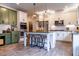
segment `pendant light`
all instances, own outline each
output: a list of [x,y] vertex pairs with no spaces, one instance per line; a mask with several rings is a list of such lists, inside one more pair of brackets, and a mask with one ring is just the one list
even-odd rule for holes
[[47,4],[45,4],[45,10],[43,14],[43,22],[47,17]]
[[34,9],[32,18],[35,19],[39,18],[38,17],[38,15],[36,14],[36,10],[35,6],[36,8],[36,3],[33,3],[33,5]]

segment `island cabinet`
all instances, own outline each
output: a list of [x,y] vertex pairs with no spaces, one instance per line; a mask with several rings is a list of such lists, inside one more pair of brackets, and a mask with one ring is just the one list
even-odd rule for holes
[[73,32],[73,46],[72,44],[73,48],[73,56],[79,56],[79,33],[75,32],[74,34]]
[[61,41],[72,42],[71,36],[72,38],[71,32],[63,31],[55,31],[52,33],[56,33],[53,35],[55,35],[55,39],[59,41]]
[[20,37],[19,31],[12,31],[11,36],[12,34],[12,43],[18,43],[19,41],[19,37],[20,39],[19,35]]
[[5,44],[8,45],[6,44],[11,44],[11,40],[12,42],[11,37],[11,33],[5,33]]

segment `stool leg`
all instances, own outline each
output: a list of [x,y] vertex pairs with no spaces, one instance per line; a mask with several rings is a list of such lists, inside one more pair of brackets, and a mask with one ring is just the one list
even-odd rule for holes
[[31,47],[33,47],[33,39],[31,35]]
[[39,48],[39,38],[37,38],[37,45]]

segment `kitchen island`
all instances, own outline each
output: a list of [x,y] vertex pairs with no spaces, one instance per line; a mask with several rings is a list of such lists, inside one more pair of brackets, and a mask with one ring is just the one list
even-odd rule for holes
[[[54,40],[54,35],[53,34],[55,33],[49,32],[31,32],[27,33],[28,34],[30,34],[30,45],[32,46],[37,39],[38,42],[42,41],[40,42],[45,45],[43,47],[48,50],[47,51],[51,50],[50,49],[55,47],[55,41],[57,40]],[[26,37],[26,31],[24,37],[25,38]],[[24,45],[26,45],[26,42],[24,42]],[[26,39],[23,40],[26,41]],[[36,46],[38,43],[36,44],[35,42]],[[41,41],[39,41],[39,40],[40,40]]]
[[[57,30],[59,31],[55,31],[45,32],[27,32],[29,33],[25,32],[25,34],[24,45],[26,45],[26,40],[27,42],[26,38],[26,34],[29,34],[30,36],[30,47],[33,47],[33,45],[36,45],[37,47],[38,43],[34,43],[36,42],[34,41],[41,40],[41,42],[44,40],[44,49],[48,49],[46,50],[48,51],[53,48],[54,48],[56,44],[56,40],[68,42],[72,42],[72,32],[70,31],[61,31]],[[40,44],[41,44],[42,43],[40,43]]]

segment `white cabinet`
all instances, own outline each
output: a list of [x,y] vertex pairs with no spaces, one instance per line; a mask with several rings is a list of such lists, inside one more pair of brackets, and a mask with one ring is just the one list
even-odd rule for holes
[[63,32],[56,32],[56,40],[62,40],[63,36]]
[[65,32],[56,32],[56,40],[63,40],[65,35]]
[[56,31],[55,34],[56,38],[55,36],[56,40],[67,41],[72,41],[71,38],[71,32],[60,31]]
[[73,55],[75,56],[79,56],[79,33],[75,33],[77,34],[73,34]]

